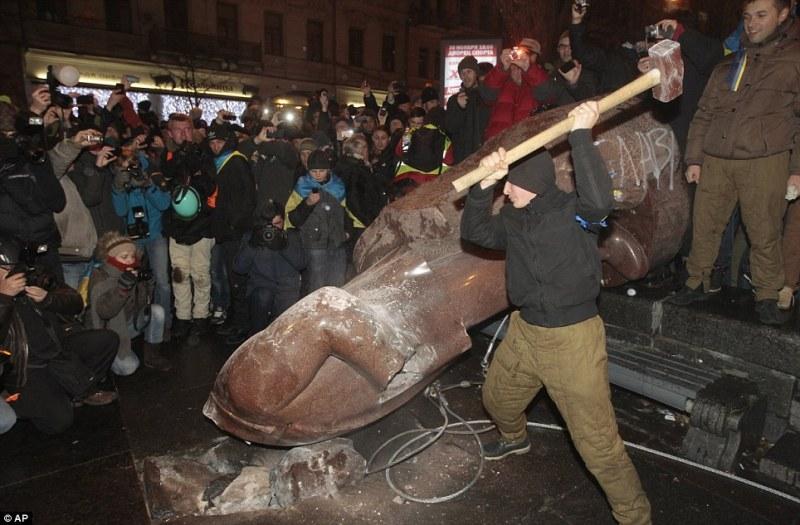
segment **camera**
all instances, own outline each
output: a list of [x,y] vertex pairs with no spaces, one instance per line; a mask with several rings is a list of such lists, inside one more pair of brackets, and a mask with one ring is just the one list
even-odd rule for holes
[[572,61],[566,62],[559,67],[559,71],[560,71],[565,74],[572,70],[576,67],[576,64],[574,60],[570,60]]
[[77,104],[82,105],[93,105],[94,103],[94,99],[93,95],[80,95],[82,96],[78,96],[76,100]]
[[674,29],[671,27],[663,27],[656,24],[645,26],[644,30],[646,39],[654,40],[667,39],[672,37],[674,33]]
[[34,115],[19,114],[15,122],[16,134],[12,137],[0,136],[0,159],[15,159],[23,156],[27,161],[33,164],[39,164],[45,161],[46,155],[46,143],[42,118]]
[[579,11],[584,12],[590,7],[590,2],[587,0],[574,0],[574,5]]
[[8,275],[25,274],[26,286],[35,286],[50,291],[57,287],[58,282],[54,276],[36,264],[36,257],[49,251],[47,245],[28,244],[23,246],[20,255],[20,261],[12,269]]
[[265,247],[274,250],[280,250],[284,248],[288,241],[287,233],[282,229],[277,227],[270,223],[254,226],[251,238],[252,246],[259,247]]
[[511,51],[510,56],[511,60],[519,60],[521,57],[521,53],[522,53],[518,47],[513,47]]
[[134,206],[131,211],[134,219],[134,223],[127,226],[127,234],[131,239],[136,240],[146,238],[149,233],[149,229],[144,208],[140,206]]
[[101,135],[90,135],[86,137],[87,142],[91,143],[92,144],[99,144],[104,142],[104,137]]

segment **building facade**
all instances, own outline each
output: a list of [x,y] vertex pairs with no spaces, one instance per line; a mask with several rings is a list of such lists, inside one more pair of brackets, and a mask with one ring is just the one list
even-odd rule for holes
[[307,96],[324,86],[341,102],[361,105],[361,83],[366,80],[379,94],[395,79],[405,80],[412,94],[427,85],[437,85],[440,73],[439,44],[442,38],[486,36],[497,37],[500,33],[499,15],[490,13],[491,2],[480,0],[396,0],[392,2],[345,0],[24,0],[0,2],[3,33],[0,37],[0,55],[7,67],[0,89],[19,98],[24,93],[26,83],[44,79],[47,65],[70,64],[80,69],[82,87],[111,89],[123,74],[136,78],[131,90],[196,98],[247,100],[253,93],[289,104],[302,104]]

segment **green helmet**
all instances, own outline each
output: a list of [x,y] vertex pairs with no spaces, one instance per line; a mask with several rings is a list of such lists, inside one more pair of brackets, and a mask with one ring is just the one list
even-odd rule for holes
[[196,190],[190,186],[178,186],[172,193],[172,200],[171,204],[177,218],[188,221],[194,219],[198,214],[201,208],[200,196]]

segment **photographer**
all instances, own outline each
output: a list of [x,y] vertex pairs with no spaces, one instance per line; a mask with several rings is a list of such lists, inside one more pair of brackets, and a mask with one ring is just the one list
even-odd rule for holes
[[538,109],[539,102],[534,95],[534,88],[547,81],[547,74],[538,62],[541,49],[539,42],[531,38],[523,38],[519,45],[511,49],[503,49],[498,64],[489,72],[484,80],[485,87],[492,91],[495,99],[484,137],[488,139],[514,124],[528,117]]
[[536,98],[550,107],[566,105],[593,97],[597,90],[597,80],[594,72],[588,69],[584,70],[581,63],[572,57],[572,50],[568,31],[564,31],[559,38],[557,46],[558,59],[548,81],[538,86],[535,91]]
[[569,38],[573,59],[580,63],[583,72],[592,71],[597,77],[597,93],[605,93],[613,91],[636,78],[636,54],[634,50],[621,47],[608,50],[595,47],[586,42],[586,25],[583,21],[589,9],[584,2],[574,1],[571,8],[571,23],[569,31]]
[[479,72],[477,60],[472,56],[466,56],[458,63],[458,74],[462,81],[461,87],[458,93],[450,97],[447,102],[444,128],[453,141],[455,163],[459,163],[478,149],[483,143],[483,136],[490,117],[490,107],[484,96],[478,78]]
[[117,396],[115,392],[98,390],[97,386],[105,377],[114,358],[119,339],[109,330],[75,330],[65,331],[58,319],[58,315],[77,315],[83,308],[83,302],[76,291],[62,284],[39,268],[33,269],[22,264],[22,248],[19,242],[6,234],[0,234],[0,342],[8,353],[10,368],[4,375],[4,387],[11,394],[12,406],[18,418],[30,420],[36,428],[45,433],[54,434],[66,430],[73,422],[73,404],[104,405],[113,402]]
[[62,211],[66,203],[65,194],[53,171],[53,161],[66,166],[70,161],[62,160],[63,152],[58,150],[47,153],[42,118],[37,116],[44,113],[50,104],[50,94],[45,86],[34,89],[29,112],[19,114],[14,106],[6,102],[0,102],[0,233],[16,238],[37,255],[37,263],[46,266],[51,273],[64,280],[58,253],[61,239],[52,214]]
[[140,361],[131,348],[131,339],[144,332],[143,354],[145,366],[161,371],[171,370],[170,362],[161,355],[160,349],[165,329],[165,312],[160,305],[150,303],[152,295],[152,276],[141,268],[134,240],[115,232],[109,232],[98,241],[97,257],[102,263],[91,275],[89,290],[90,303],[88,323],[94,328],[106,328],[118,334],[119,344],[111,368],[115,374],[125,376],[135,373]]
[[164,232],[169,238],[169,253],[172,266],[171,274],[174,297],[176,319],[172,326],[172,335],[182,339],[192,331],[199,336],[207,332],[211,291],[211,255],[215,243],[211,226],[214,207],[210,198],[217,188],[213,178],[213,167],[208,156],[203,154],[203,150],[191,141],[192,129],[191,119],[186,114],[171,114],[167,126],[167,145],[161,156],[161,164],[168,176],[172,197],[172,208],[162,216],[164,220]]
[[113,165],[112,199],[116,213],[124,218],[127,235],[136,241],[137,246],[145,251],[156,282],[154,302],[162,307],[165,313],[165,323],[168,329],[171,325],[171,294],[168,259],[168,243],[162,232],[162,214],[169,208],[171,201],[169,192],[160,184],[156,184],[148,172],[149,163],[147,159],[138,149],[145,137],[141,134],[119,150],[118,158]]
[[400,81],[392,81],[387,89],[387,95],[381,107],[378,106],[374,94],[372,93],[370,85],[365,79],[362,84],[363,98],[365,106],[376,113],[379,118],[392,118],[394,115],[401,114],[407,119],[410,114],[412,106],[410,98],[406,92],[406,87],[404,83]]
[[300,161],[297,150],[285,137],[284,130],[279,130],[270,123],[262,123],[255,136],[251,139],[247,139],[239,143],[238,150],[250,159],[257,192],[257,202],[263,202],[272,201],[284,207],[294,187],[296,180],[296,171]]
[[254,226],[252,232],[248,232],[243,238],[235,260],[234,269],[238,273],[248,275],[247,291],[250,319],[250,329],[248,335],[253,335],[268,327],[269,323],[300,299],[300,272],[306,268],[306,256],[297,230],[285,231],[282,206],[271,201],[262,201],[254,214]]

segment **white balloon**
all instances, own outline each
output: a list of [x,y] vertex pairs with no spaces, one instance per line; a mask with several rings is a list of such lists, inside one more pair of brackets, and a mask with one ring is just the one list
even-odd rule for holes
[[67,66],[58,66],[53,68],[54,74],[57,80],[64,86],[71,87],[77,85],[80,79],[80,73],[75,67],[66,65]]

